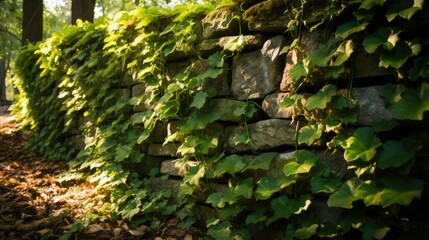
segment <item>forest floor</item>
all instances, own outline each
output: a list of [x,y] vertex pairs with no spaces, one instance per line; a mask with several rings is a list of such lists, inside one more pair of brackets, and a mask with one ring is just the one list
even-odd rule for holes
[[[177,227],[177,219],[171,219],[157,229],[152,229],[144,224],[136,229],[130,229],[124,221],[92,223],[82,230],[72,234],[70,230],[75,222],[82,218],[87,213],[86,209],[102,204],[103,195],[96,192],[91,184],[84,182],[77,182],[63,186],[58,180],[58,175],[66,171],[68,166],[63,162],[50,161],[26,151],[24,147],[26,138],[19,130],[8,110],[10,105],[0,103],[0,240],[29,239],[58,239],[62,236],[66,239],[151,239],[159,240],[164,239],[172,240],[177,239],[191,240],[202,234],[197,228],[186,231]],[[71,238],[65,238],[68,231]]]

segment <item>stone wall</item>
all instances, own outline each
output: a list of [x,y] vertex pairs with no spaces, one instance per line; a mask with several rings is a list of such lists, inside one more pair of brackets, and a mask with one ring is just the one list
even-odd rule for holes
[[[201,22],[201,35],[197,50],[202,59],[195,65],[195,71],[203,72],[207,65],[206,57],[222,49],[230,42],[241,34],[244,47],[238,55],[228,59],[223,66],[224,72],[218,77],[208,79],[200,89],[205,90],[212,88],[216,90],[216,96],[207,103],[203,110],[209,112],[216,112],[220,118],[205,131],[216,131],[219,135],[219,147],[214,151],[223,152],[227,155],[235,154],[255,156],[267,152],[277,152],[266,174],[276,177],[281,176],[283,166],[293,160],[293,153],[297,145],[297,132],[306,122],[293,120],[293,116],[297,115],[292,107],[284,108],[278,107],[284,98],[289,96],[292,84],[288,72],[301,56],[294,50],[281,52],[291,39],[285,31],[290,19],[284,13],[286,7],[282,1],[249,1],[244,4],[222,7],[207,15]],[[354,54],[354,64],[347,67],[348,71],[334,82],[342,94],[347,95],[349,82],[352,72],[353,84],[349,96],[357,102],[357,121],[353,127],[368,126],[393,119],[380,94],[380,86],[389,82],[398,84],[397,73],[391,69],[379,67],[377,53],[369,55],[364,49],[357,49]],[[143,162],[136,167],[140,174],[147,176],[152,168],[160,168],[160,173],[171,175],[170,179],[157,182],[154,188],[170,188],[177,193],[183,177],[190,166],[194,166],[198,163],[192,159],[184,163],[178,160],[181,156],[178,150],[179,143],[171,143],[163,144],[165,139],[176,132],[177,121],[159,123],[148,139],[138,146],[145,155]],[[424,143],[416,159],[416,164],[422,167],[414,173],[421,177],[428,172],[424,157],[429,154],[428,139],[428,128],[421,122],[402,122],[398,132],[412,132],[413,136]],[[335,37],[326,30],[309,31],[302,30],[300,44],[303,52],[308,55],[315,51],[322,41],[335,41]],[[327,149],[324,143],[317,147],[316,152],[320,159],[328,163],[334,172],[344,177],[351,175],[341,153],[334,154]],[[148,100],[153,93],[144,83],[136,84],[131,81],[122,89],[118,89],[118,97],[137,97],[144,96]],[[186,54],[178,54],[165,65],[169,80],[189,66]],[[250,118],[234,115],[234,109],[243,108],[254,103],[256,113]],[[321,79],[323,82],[300,88],[301,93],[311,96],[330,80]],[[314,22],[322,18],[324,14],[315,5],[313,10],[306,11],[307,18]],[[150,110],[156,107],[143,102],[132,109],[133,114]],[[236,138],[244,132],[249,132],[250,142],[236,144]],[[82,149],[91,139],[76,138],[76,147]],[[202,190],[197,195],[203,201],[207,198],[208,192]],[[221,189],[228,186],[224,178],[215,187]],[[415,24],[428,27],[428,21],[422,21]],[[427,116],[423,122],[427,122]]]

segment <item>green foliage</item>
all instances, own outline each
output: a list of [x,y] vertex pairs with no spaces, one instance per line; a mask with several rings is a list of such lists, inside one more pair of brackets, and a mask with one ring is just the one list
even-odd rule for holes
[[[324,6],[328,16],[317,23],[310,23],[303,12],[309,1],[303,1],[288,12],[294,20],[290,22],[289,34],[297,37],[281,52],[296,51],[298,58],[287,73],[292,82],[288,90],[291,94],[279,104],[281,108],[290,107],[294,109],[293,120],[297,122],[296,148],[291,159],[284,159],[276,152],[261,152],[230,154],[223,152],[219,145],[223,136],[211,128],[221,117],[203,108],[216,95],[210,90],[201,90],[206,80],[217,77],[224,72],[225,58],[235,55],[243,48],[243,36],[239,35],[226,44],[223,51],[216,52],[207,58],[208,68],[200,73],[195,70],[196,62],[201,58],[196,51],[198,18],[213,8],[206,6],[180,7],[171,10],[156,8],[138,8],[131,12],[121,12],[112,20],[100,19],[94,24],[79,22],[77,26],[69,26],[38,45],[29,45],[22,50],[16,63],[19,79],[17,83],[20,93],[14,112],[23,128],[32,132],[31,148],[51,158],[69,160],[70,172],[64,179],[85,179],[107,194],[107,200],[103,207],[95,211],[112,219],[123,218],[132,223],[151,222],[159,226],[164,217],[176,214],[182,221],[179,226],[188,227],[197,222],[205,222],[208,236],[214,239],[250,239],[248,228],[253,226],[273,228],[283,224],[285,239],[338,238],[355,228],[362,232],[362,239],[382,239],[390,229],[388,220],[394,215],[395,207],[407,206],[422,194],[423,182],[409,176],[414,157],[422,145],[409,137],[393,140],[381,133],[392,130],[402,120],[421,121],[429,108],[428,61],[427,56],[420,56],[420,38],[404,38],[406,30],[398,28],[395,18],[406,22],[422,7],[423,1],[375,0],[333,2]],[[404,85],[387,85],[380,91],[394,120],[386,124],[370,126],[356,126],[357,114],[355,100],[351,99],[349,90],[353,87],[353,69],[355,52],[362,50],[377,57],[379,66],[395,72]],[[182,164],[190,160],[197,162],[188,168],[176,195],[169,190],[153,187],[170,176],[160,176],[158,169],[145,169],[143,176],[135,170],[148,157],[138,149],[149,142],[158,124],[174,123],[178,126],[163,142],[175,145]],[[353,13],[345,23],[332,30],[337,38],[328,40],[308,54],[301,48],[300,33],[304,26],[314,30],[332,23],[322,24],[345,11]],[[235,143],[252,144],[247,126],[248,120],[254,118],[258,105],[249,101],[231,112],[242,119],[243,133],[235,137]],[[165,66],[168,58],[173,59],[177,54],[189,56],[189,66],[174,76],[169,75]],[[335,156],[322,158],[318,150],[325,145],[345,157],[348,173],[339,172]],[[193,214],[197,199],[215,208],[213,215],[199,221],[198,214]],[[342,208],[341,220],[327,221],[316,214],[319,207],[334,211]],[[86,141],[84,149],[76,151],[70,135],[73,130]],[[145,90],[142,96],[129,97],[130,86],[140,83]],[[348,89],[340,90],[335,84],[348,79]],[[227,180],[229,187],[219,187],[214,183]],[[258,208],[247,209],[248,202],[258,203]],[[143,107],[144,111],[132,114],[130,109]],[[366,206],[372,206],[370,215],[364,210]],[[304,92],[312,88],[313,96]],[[374,22],[382,18],[386,19],[381,23]],[[78,225],[73,231],[80,231]]]

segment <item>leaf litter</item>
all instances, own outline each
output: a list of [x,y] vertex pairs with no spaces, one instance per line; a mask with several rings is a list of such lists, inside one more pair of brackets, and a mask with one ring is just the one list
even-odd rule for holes
[[[58,239],[69,231],[75,222],[82,220],[90,208],[95,209],[103,204],[104,195],[97,192],[91,184],[85,181],[62,185],[58,180],[57,176],[67,170],[67,166],[64,162],[50,161],[26,151],[24,147],[26,138],[19,130],[8,110],[10,106],[0,103],[0,239],[18,240],[35,239]],[[124,221],[115,221],[93,222],[81,231],[72,234],[69,239],[172,239],[198,239],[202,234],[201,230],[193,227],[187,230],[177,227],[178,220],[173,218],[163,223],[160,228],[152,229],[146,225],[141,225],[134,229],[130,229]]]

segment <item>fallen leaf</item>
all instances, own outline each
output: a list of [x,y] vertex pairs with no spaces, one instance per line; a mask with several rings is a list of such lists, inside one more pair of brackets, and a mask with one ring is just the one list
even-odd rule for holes
[[46,235],[52,232],[52,229],[46,228],[47,229],[42,229],[36,232],[43,236],[47,236]]
[[144,225],[140,226],[139,228],[135,229],[130,229],[128,230],[132,235],[137,236],[142,236],[147,233],[147,232],[150,228],[148,226]]
[[14,161],[13,160],[12,165],[13,165],[18,168],[22,167],[21,166],[18,162]]
[[98,232],[104,230],[104,228],[98,224],[91,224],[91,226],[90,224],[84,232],[86,234],[90,234]]

